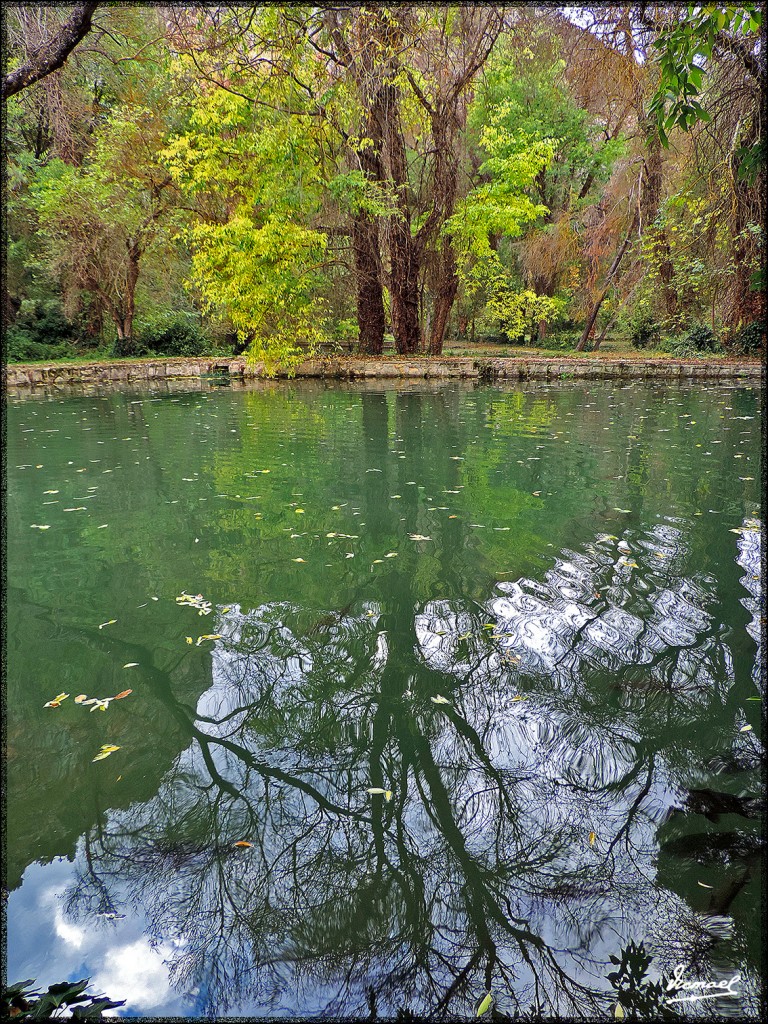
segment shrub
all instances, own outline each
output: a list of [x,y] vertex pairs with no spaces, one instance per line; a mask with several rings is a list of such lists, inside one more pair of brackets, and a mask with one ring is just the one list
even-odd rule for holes
[[686,343],[693,349],[700,352],[707,351],[716,351],[719,347],[719,341],[713,330],[708,326],[699,324],[692,327],[685,336]]
[[[152,354],[168,356],[193,356],[205,354],[211,350],[212,343],[202,330],[194,315],[177,312],[167,312],[145,320],[138,327],[135,338],[131,339],[131,351],[117,352],[121,345],[120,341],[115,343],[115,354],[133,354],[137,355]],[[122,349],[128,349],[128,345],[122,341]]]
[[629,340],[634,348],[641,349],[652,347],[658,343],[660,336],[660,325],[650,314],[642,313],[633,318],[629,325]]
[[71,344],[77,332],[64,314],[61,304],[57,299],[41,300],[27,300],[22,301],[16,319],[6,330],[6,355],[9,361],[30,361],[62,358],[74,354]]
[[728,348],[737,353],[746,354],[752,354],[757,352],[765,346],[766,328],[764,322],[754,321],[734,333],[729,339]]

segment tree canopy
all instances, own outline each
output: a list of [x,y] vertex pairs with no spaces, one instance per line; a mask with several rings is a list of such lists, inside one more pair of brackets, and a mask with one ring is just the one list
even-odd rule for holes
[[756,3],[735,7],[645,4],[573,9],[493,5],[408,5],[119,7],[10,7],[6,45],[7,241],[4,310],[11,359],[54,352],[42,324],[57,316],[56,353],[96,350],[127,354],[199,347],[245,352],[274,369],[341,341],[368,355],[441,353],[445,343],[500,338],[516,343],[588,348],[615,334],[641,347],[660,338],[701,338],[703,328],[732,351],[752,348],[763,340],[764,164],[762,11]]

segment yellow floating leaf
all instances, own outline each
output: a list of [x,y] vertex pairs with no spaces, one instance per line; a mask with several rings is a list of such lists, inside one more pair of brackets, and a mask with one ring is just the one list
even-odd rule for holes
[[69,697],[69,694],[62,692],[52,699],[57,702],[61,702]]
[[398,557],[398,552],[390,552],[385,555],[386,558]]
[[305,563],[305,562],[304,558],[299,557],[297,558],[292,559],[293,562],[300,563]]
[[752,726],[748,724],[742,727],[738,730],[742,733],[745,732],[750,731],[752,730]]
[[94,762],[101,760],[109,756],[114,752],[122,748],[118,746],[112,745],[103,745],[100,750],[100,752],[91,760]]
[[117,619],[110,619],[112,620],[107,620],[106,622],[99,624],[98,628],[101,629],[108,625],[116,623]]
[[295,514],[304,514],[305,512],[306,511],[302,508],[296,508],[295,510]]
[[621,1004],[617,1002],[614,1012],[614,1017],[617,1019],[623,1019],[625,1015]]
[[490,1008],[493,1002],[493,997],[491,992],[488,992],[485,996],[479,1003],[476,1010],[476,1016],[479,1017],[485,1014]]
[[[511,700],[511,702],[515,702],[522,701],[526,699],[526,697],[522,695],[515,695]],[[511,660],[519,660],[519,658],[515,659],[508,659]]]
[[190,636],[186,636],[185,639],[187,644],[194,644],[194,639]]
[[371,795],[385,795],[386,791],[382,788],[376,787],[371,787],[366,790],[367,793]]
[[590,846],[594,846],[597,836],[595,832],[591,831],[588,838],[589,840]]
[[383,564],[383,559],[374,559],[372,564]]
[[387,789],[384,793],[385,800],[388,802],[391,800],[392,796],[392,791]]

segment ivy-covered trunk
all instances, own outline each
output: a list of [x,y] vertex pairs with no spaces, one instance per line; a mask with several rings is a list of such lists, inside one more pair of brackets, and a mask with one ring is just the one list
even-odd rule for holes
[[383,100],[382,129],[385,156],[389,167],[389,176],[395,191],[397,211],[389,220],[388,231],[389,238],[391,317],[396,350],[400,354],[410,354],[419,351],[421,338],[419,318],[418,283],[420,264],[417,243],[412,233],[407,160],[399,107],[399,89],[390,81],[382,91]]

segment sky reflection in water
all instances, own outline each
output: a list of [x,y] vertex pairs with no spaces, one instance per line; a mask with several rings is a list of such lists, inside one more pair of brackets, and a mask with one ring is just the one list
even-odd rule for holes
[[[533,1008],[589,1016],[610,1006],[609,957],[631,938],[649,943],[659,971],[690,963],[689,976],[718,979],[742,972],[741,999],[717,1000],[717,1013],[737,1016],[755,1009],[761,956],[754,907],[760,895],[758,793],[760,694],[761,525],[758,399],[751,389],[527,385],[524,391],[451,387],[393,390],[276,384],[251,390],[43,397],[10,403],[8,413],[8,790],[9,980],[85,977],[136,1015],[347,1015],[472,1012],[475,999],[491,987],[502,1013]],[[73,704],[74,695],[111,696],[128,686],[134,693],[103,713]],[[208,616],[174,601],[185,590],[213,603]],[[104,742],[121,747],[100,764],[91,760]],[[57,710],[42,708],[60,690],[72,694]]]

